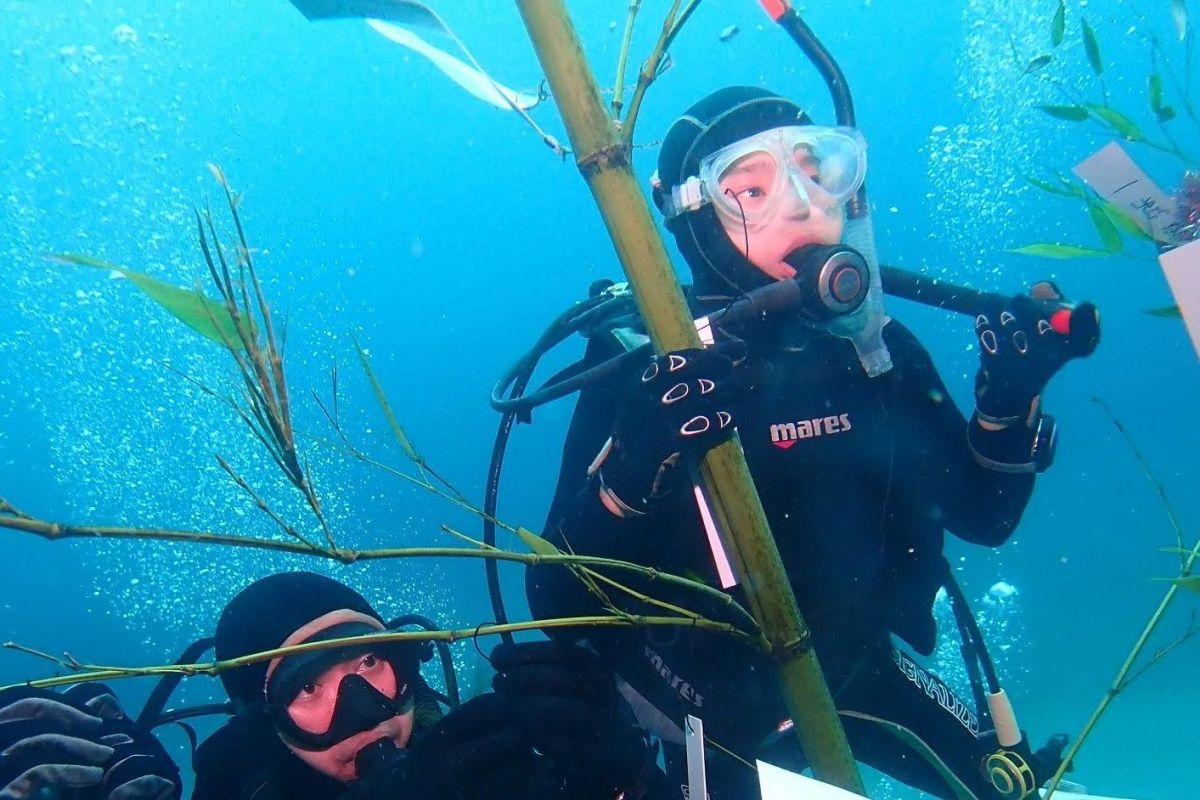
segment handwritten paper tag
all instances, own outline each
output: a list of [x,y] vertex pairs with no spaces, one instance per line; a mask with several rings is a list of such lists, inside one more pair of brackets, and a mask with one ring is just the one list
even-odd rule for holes
[[1098,194],[1129,214],[1158,241],[1170,240],[1168,228],[1176,217],[1176,202],[1171,196],[1163,192],[1131,158],[1118,143],[1112,142],[1075,166],[1072,171]]

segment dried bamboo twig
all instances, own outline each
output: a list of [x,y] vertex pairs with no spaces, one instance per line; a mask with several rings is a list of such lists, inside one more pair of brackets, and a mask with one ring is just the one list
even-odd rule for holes
[[258,509],[264,513],[286,534],[315,550],[319,549],[317,545],[310,541],[277,514],[261,496],[250,487],[248,483],[230,466],[226,460],[219,455],[214,455],[219,465],[230,477],[238,487],[242,489],[253,501]]

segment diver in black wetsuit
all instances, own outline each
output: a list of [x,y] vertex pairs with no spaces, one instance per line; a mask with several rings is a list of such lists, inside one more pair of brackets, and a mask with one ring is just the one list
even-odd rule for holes
[[[981,351],[976,410],[968,421],[956,407],[925,349],[907,329],[883,315],[876,274],[866,300],[856,311],[835,319],[815,313],[765,319],[741,330],[715,330],[715,347],[666,354],[582,391],[567,436],[557,489],[544,531],[548,539],[575,552],[622,558],[727,586],[733,581],[719,546],[712,548],[688,466],[736,428],[791,582],[857,758],[940,798],[954,796],[934,768],[871,718],[901,724],[925,742],[979,798],[1024,797],[995,789],[983,764],[996,745],[972,708],[892,642],[893,635],[927,656],[937,639],[931,605],[949,570],[943,551],[945,530],[975,545],[998,546],[1011,536],[1031,495],[1035,477],[1053,458],[1054,421],[1041,413],[1040,395],[1050,377],[1074,354],[1063,344],[1060,318],[1046,318],[1035,299],[1062,301],[1051,283],[979,315],[975,328]],[[760,89],[728,86],[695,104],[670,127],[660,152],[654,198],[694,276],[689,302],[696,317],[723,307],[747,291],[777,280],[798,280],[832,262],[845,225],[842,206],[864,180],[865,146],[856,131],[815,126],[793,102]],[[700,715],[708,738],[746,760],[761,757],[786,767],[804,765],[790,734],[771,668],[762,656],[718,635],[676,628],[587,635],[627,684],[625,691],[665,741],[679,743],[683,715]],[[530,607],[538,618],[594,612],[595,600],[564,572],[537,566],[526,573]],[[716,751],[710,752],[708,785],[714,800],[757,796],[755,772]],[[1037,786],[1057,767],[1063,740],[1036,753],[1023,753]],[[695,595],[673,594],[654,584],[646,592],[722,619],[720,609],[698,607]],[[594,363],[621,351],[599,336],[589,343],[588,359]],[[833,280],[826,306],[862,289],[851,274],[844,285]]]
[[[195,786],[191,800],[613,800],[618,797],[664,800],[667,796],[655,749],[621,703],[612,679],[592,652],[562,642],[530,641],[499,645],[492,653],[493,689],[444,712],[437,693],[423,681],[419,666],[430,656],[428,644],[391,641],[304,652],[223,671],[220,676],[234,708],[232,718],[201,744],[194,754]],[[183,789],[178,770],[146,723],[127,718],[112,691],[100,684],[81,684],[61,693],[24,687],[0,690],[0,800],[55,798],[78,800],[178,800]],[[223,611],[214,637],[217,659],[226,660],[280,647],[385,631],[384,621],[359,593],[341,583],[313,573],[297,572],[268,576],[242,590]]]

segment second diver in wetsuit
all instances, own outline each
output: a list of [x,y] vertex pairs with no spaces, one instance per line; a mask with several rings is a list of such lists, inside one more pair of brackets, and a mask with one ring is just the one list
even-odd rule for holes
[[[714,347],[665,354],[583,390],[570,423],[557,489],[544,530],[548,539],[577,553],[622,558],[721,585],[721,560],[710,548],[688,466],[736,430],[825,674],[857,758],[937,797],[954,796],[933,767],[869,718],[901,724],[922,739],[979,798],[1002,798],[983,768],[996,743],[973,709],[917,663],[904,646],[926,656],[935,648],[934,598],[950,572],[943,550],[945,531],[978,546],[997,547],[1011,536],[1031,495],[1035,477],[1053,457],[1054,421],[1040,409],[1047,381],[1074,355],[1038,300],[1062,301],[1048,282],[979,315],[974,328],[981,361],[975,388],[976,408],[968,418],[957,408],[925,348],[908,329],[884,315],[874,273],[872,291],[861,309],[831,325],[818,315],[777,316],[737,330],[716,330]],[[846,223],[843,206],[864,181],[866,145],[855,130],[816,126],[794,102],[758,88],[727,87],[697,102],[670,126],[660,151],[654,199],[692,272],[691,309],[696,317],[718,310],[757,286],[802,277],[842,242]],[[777,733],[787,715],[767,659],[716,634],[675,628],[587,635],[621,676],[643,722],[678,744],[684,714],[702,716],[709,738],[744,758],[762,757],[784,766],[804,766],[792,736]],[[595,612],[595,600],[569,574],[536,566],[526,573],[529,602],[537,618]],[[714,800],[756,796],[755,772],[716,753],[709,760],[709,788]],[[1027,759],[1038,785],[1057,767],[1062,740]],[[646,591],[721,619],[721,610],[697,607],[695,595],[674,595],[655,584]],[[621,351],[598,336],[589,343],[588,358],[596,363]]]

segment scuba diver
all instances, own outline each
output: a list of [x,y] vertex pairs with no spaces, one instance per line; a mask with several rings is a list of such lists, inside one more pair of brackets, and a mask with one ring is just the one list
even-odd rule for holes
[[[429,643],[396,641],[311,651],[229,669],[219,675],[232,704],[232,718],[194,751],[195,800],[432,800],[568,798],[660,798],[664,774],[656,767],[657,750],[620,701],[612,677],[588,650],[548,640],[499,645],[492,653],[494,690],[444,711],[441,704],[454,705],[423,681],[419,666],[433,655]],[[180,774],[150,730],[128,721],[110,691],[99,685],[80,685],[60,693],[17,687],[0,694],[0,799],[67,797],[77,800],[167,800],[181,796]],[[382,618],[358,592],[330,578],[297,571],[263,578],[240,592],[221,613],[215,636],[216,658],[221,661],[276,648],[388,630]]]
[[[762,287],[794,281],[810,293],[798,313],[763,311],[744,324],[711,324],[711,346],[643,358],[582,390],[572,418],[544,536],[565,551],[628,560],[723,587],[745,602],[719,541],[694,467],[706,451],[737,433],[826,678],[857,759],[942,799],[956,796],[934,766],[892,733],[898,725],[923,742],[976,797],[1015,800],[1029,796],[1059,767],[1065,736],[1034,753],[1025,745],[1002,747],[985,711],[971,708],[892,637],[923,656],[932,653],[937,635],[932,609],[939,589],[954,583],[943,551],[945,531],[973,544],[995,548],[1011,537],[1030,498],[1035,478],[1054,458],[1055,424],[1040,402],[1046,384],[1078,351],[1064,334],[1065,315],[1095,318],[1094,306],[1068,306],[1052,283],[1036,284],[1029,295],[1000,299],[974,317],[980,363],[970,419],[957,408],[925,348],[906,327],[884,315],[878,271],[846,242],[846,206],[864,183],[867,145],[856,129],[818,126],[794,102],[764,89],[734,86],[718,90],[687,109],[669,128],[659,154],[652,196],[694,278],[687,297],[693,316],[712,318]],[[708,788],[713,800],[757,797],[754,757],[791,769],[804,768],[768,657],[717,634],[687,628],[585,634],[619,678],[642,723],[663,737],[673,778],[685,774],[680,748],[684,715],[700,716],[710,742]],[[569,574],[538,565],[526,570],[527,595],[535,619],[596,612],[597,599]],[[626,328],[590,338],[583,365],[601,364],[647,340],[643,330]],[[648,594],[727,622],[729,614],[653,583],[636,584]],[[649,607],[630,601],[634,614]]]

